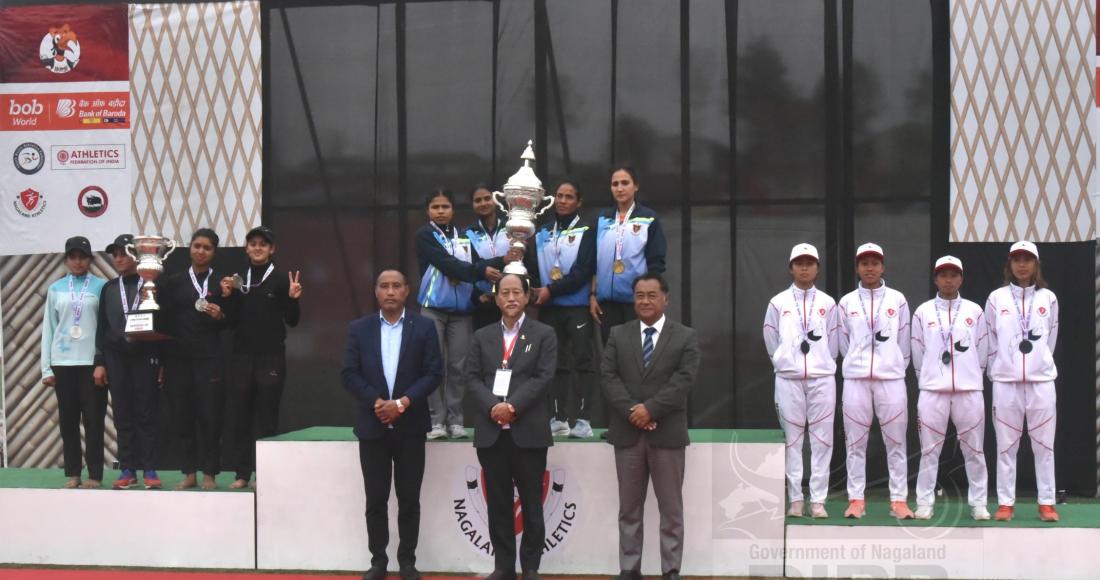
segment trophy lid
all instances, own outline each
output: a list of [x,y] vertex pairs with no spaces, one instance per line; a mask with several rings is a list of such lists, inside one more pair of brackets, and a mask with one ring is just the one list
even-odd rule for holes
[[542,183],[536,175],[532,165],[535,159],[533,148],[533,142],[529,140],[526,148],[520,157],[525,163],[516,173],[512,175],[504,186],[505,189],[520,188],[542,190]]

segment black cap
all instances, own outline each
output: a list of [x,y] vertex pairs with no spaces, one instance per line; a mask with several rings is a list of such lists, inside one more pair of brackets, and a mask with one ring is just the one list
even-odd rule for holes
[[82,236],[76,236],[68,239],[65,244],[65,253],[66,255],[75,250],[79,250],[90,258],[92,255],[91,244],[87,238]]
[[129,234],[121,234],[110,244],[106,247],[105,252],[111,255],[116,249],[120,249],[124,250],[126,246],[133,243],[133,235]]
[[246,242],[256,236],[262,236],[270,245],[275,243],[273,230],[266,226],[257,226],[250,230],[245,237]]

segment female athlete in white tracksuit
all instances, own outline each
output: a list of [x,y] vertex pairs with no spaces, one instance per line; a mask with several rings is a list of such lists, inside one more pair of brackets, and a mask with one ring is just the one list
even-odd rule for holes
[[837,317],[834,299],[813,287],[819,268],[817,249],[809,244],[798,244],[792,249],[789,266],[794,281],[789,288],[775,296],[768,305],[763,328],[764,340],[775,371],[775,402],[781,425],[786,435],[786,475],[790,506],[788,516],[803,517],[804,502],[802,490],[803,464],[802,454],[804,437],[808,430],[811,452],[810,498],[812,518],[827,518],[824,504],[828,490],[836,394],[835,374],[838,349]]
[[1058,334],[1059,310],[1056,297],[1046,286],[1040,268],[1038,250],[1030,241],[1019,241],[1012,246],[1005,269],[1006,285],[992,292],[985,306],[985,317],[989,329],[991,345],[988,373],[993,383],[993,417],[998,451],[997,474],[998,509],[994,519],[1005,521],[1014,517],[1016,458],[1020,440],[1026,432],[1031,438],[1038,492],[1039,516],[1043,521],[1058,521],[1058,515],[1055,509],[1055,473],[1053,449],[1056,423],[1056,394],[1054,382],[1058,375],[1053,356]]
[[849,504],[844,517],[859,518],[865,514],[866,452],[872,419],[877,416],[887,452],[891,515],[898,518],[912,518],[913,514],[908,505],[906,438],[907,426],[907,398],[905,376],[910,356],[910,312],[905,298],[900,292],[886,287],[882,277],[884,270],[884,255],[880,246],[867,242],[858,248],[856,257],[860,284],[856,290],[844,296],[839,303],[840,332],[839,339],[840,354],[844,357],[842,371],[844,381],[842,404],[847,450],[847,468]]
[[937,296],[917,308],[913,317],[911,351],[913,364],[919,380],[918,417],[917,423],[921,447],[920,468],[916,483],[917,519],[931,519],[935,500],[935,489],[940,457],[946,437],[948,418],[955,426],[958,440],[962,448],[969,487],[968,498],[974,520],[987,520],[991,517],[986,507],[987,493],[987,472],[983,446],[985,432],[983,386],[983,372],[986,365],[988,331],[980,305],[961,297],[959,290],[963,280],[963,264],[954,256],[945,256],[936,261],[933,279],[938,290]]

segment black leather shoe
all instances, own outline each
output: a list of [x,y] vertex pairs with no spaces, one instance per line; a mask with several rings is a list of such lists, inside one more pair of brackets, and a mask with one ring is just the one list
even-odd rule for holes
[[542,580],[537,570],[526,570],[522,572],[522,580]]
[[514,571],[508,570],[495,570],[486,577],[485,576],[485,580],[516,580],[516,576]]
[[678,570],[673,570],[662,574],[662,580],[681,580],[681,576]]
[[385,566],[372,566],[367,572],[362,575],[362,580],[385,580],[387,573]]
[[402,580],[421,580],[422,576],[415,566],[410,564],[411,565],[405,565],[400,567],[399,574]]
[[615,576],[615,580],[642,580],[642,576],[640,571],[634,570],[622,570],[619,575]]

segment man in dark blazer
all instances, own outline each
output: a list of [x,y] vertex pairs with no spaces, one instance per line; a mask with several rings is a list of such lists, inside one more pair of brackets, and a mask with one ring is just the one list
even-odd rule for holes
[[358,414],[354,431],[359,440],[360,460],[366,494],[366,521],[372,566],[363,576],[364,580],[381,580],[386,577],[389,534],[387,506],[392,476],[397,494],[399,542],[397,554],[402,580],[417,580],[421,577],[415,566],[415,550],[418,542],[420,513],[420,494],[425,465],[425,436],[431,427],[427,398],[441,383],[443,374],[441,353],[434,325],[429,319],[404,311],[410,287],[404,274],[396,270],[384,270],[377,278],[375,292],[381,311],[358,319],[350,324],[342,374],[344,387],[357,398]]
[[638,277],[634,283],[634,304],[638,319],[612,328],[602,361],[602,387],[611,410],[608,440],[614,446],[619,492],[619,540],[620,580],[640,580],[643,531],[643,512],[648,483],[652,480],[660,514],[660,544],[663,580],[679,580],[683,549],[684,529],[682,491],[685,467],[685,448],[689,443],[686,409],[688,393],[695,383],[700,362],[700,354],[695,331],[664,316],[668,301],[668,284],[660,275],[650,273]]
[[525,580],[537,579],[545,535],[542,505],[543,480],[548,448],[553,442],[549,429],[550,412],[547,391],[553,379],[557,362],[557,343],[553,328],[524,316],[530,289],[528,279],[509,273],[498,282],[496,302],[502,313],[502,321],[477,330],[466,360],[465,375],[467,390],[465,395],[466,417],[474,426],[474,443],[484,475],[491,542],[495,553],[495,569],[486,580],[511,580],[515,578],[516,551],[513,508],[513,483],[520,497],[523,522],[523,534],[519,552],[520,565]]

